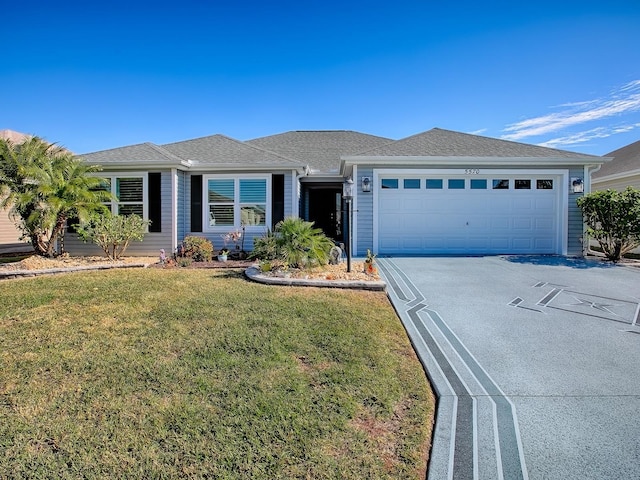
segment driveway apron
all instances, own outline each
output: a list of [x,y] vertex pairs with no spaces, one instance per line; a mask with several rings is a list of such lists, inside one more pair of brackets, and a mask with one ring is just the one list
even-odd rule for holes
[[428,479],[640,479],[640,292],[640,269],[584,260],[553,257],[507,256],[503,257],[381,258],[377,262],[388,286],[388,293],[439,398]]

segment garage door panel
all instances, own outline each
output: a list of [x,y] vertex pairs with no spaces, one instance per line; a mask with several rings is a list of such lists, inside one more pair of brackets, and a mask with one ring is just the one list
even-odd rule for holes
[[526,231],[531,231],[534,224],[534,219],[524,216],[520,216],[520,217],[513,219],[513,229],[519,231],[525,230]]
[[[392,189],[378,190],[378,253],[446,254],[483,253],[489,254],[508,253],[558,253],[559,205],[557,190],[516,190],[512,188],[501,190],[485,189],[471,190],[467,180],[465,189],[447,189],[447,177],[442,175],[444,188],[431,190],[424,188],[425,180],[430,175],[424,174],[421,180],[422,189]],[[517,174],[518,179],[523,178],[522,174]],[[412,174],[411,179],[420,177]],[[536,184],[532,177],[532,185]],[[487,184],[492,185],[489,178]]]

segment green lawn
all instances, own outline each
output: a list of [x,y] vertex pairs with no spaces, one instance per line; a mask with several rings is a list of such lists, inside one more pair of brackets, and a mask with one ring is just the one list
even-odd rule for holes
[[423,372],[385,295],[378,293],[265,286],[247,282],[237,271],[137,269],[83,273],[0,282],[0,478],[354,478],[423,478],[435,403]]

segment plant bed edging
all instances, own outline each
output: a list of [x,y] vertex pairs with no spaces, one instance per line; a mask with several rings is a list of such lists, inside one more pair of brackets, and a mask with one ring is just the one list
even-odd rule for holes
[[275,277],[263,275],[257,267],[253,266],[245,269],[245,275],[248,279],[256,282],[270,285],[289,286],[304,286],[330,288],[356,289],[374,291],[386,291],[386,282],[379,280],[373,281],[351,280],[331,280],[315,279],[293,278]]

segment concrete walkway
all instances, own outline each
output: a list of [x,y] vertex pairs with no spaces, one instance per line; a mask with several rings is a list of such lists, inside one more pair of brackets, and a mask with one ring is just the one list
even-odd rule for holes
[[378,264],[387,284],[388,292],[438,395],[438,407],[428,479],[640,479],[640,269],[554,257],[474,257],[470,258],[410,258],[378,259]]

